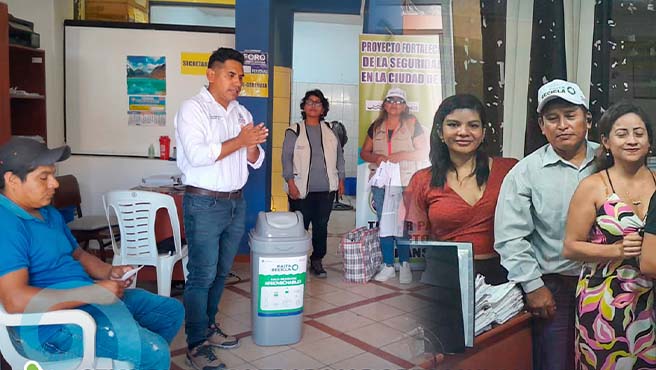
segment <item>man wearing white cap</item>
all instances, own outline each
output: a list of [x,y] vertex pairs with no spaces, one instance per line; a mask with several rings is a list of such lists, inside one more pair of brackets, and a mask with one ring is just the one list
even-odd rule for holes
[[580,264],[563,258],[562,253],[565,225],[570,199],[581,180],[594,173],[594,155],[598,144],[587,141],[587,132],[591,125],[591,116],[585,96],[577,84],[557,79],[542,86],[538,92],[538,121],[541,131],[549,143],[522,159],[504,178],[497,205],[495,220],[495,248],[501,257],[501,263],[509,271],[508,280],[520,284],[526,295],[527,308],[535,317],[533,335],[534,370],[569,370],[574,368],[574,345],[575,293]]

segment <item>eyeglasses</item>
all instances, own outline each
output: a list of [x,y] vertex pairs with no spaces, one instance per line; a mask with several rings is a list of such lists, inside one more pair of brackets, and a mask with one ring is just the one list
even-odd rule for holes
[[406,103],[404,99],[400,98],[390,97],[385,99],[385,102],[392,104],[404,104]]
[[317,102],[308,100],[305,104],[306,105],[310,107],[322,107],[322,102],[320,101]]

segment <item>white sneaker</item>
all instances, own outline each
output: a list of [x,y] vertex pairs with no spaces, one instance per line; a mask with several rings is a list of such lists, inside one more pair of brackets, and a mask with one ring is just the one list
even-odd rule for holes
[[388,280],[396,276],[396,274],[394,266],[386,266],[381,269],[381,270],[374,278],[376,281],[383,282]]
[[400,267],[399,276],[399,280],[400,284],[408,284],[412,282],[412,272],[410,266],[408,262],[403,262]]

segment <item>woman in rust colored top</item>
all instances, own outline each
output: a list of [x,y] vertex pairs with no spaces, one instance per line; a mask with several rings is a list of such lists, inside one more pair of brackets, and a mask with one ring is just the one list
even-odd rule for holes
[[413,224],[409,234],[414,238],[425,238],[442,241],[472,242],[474,251],[474,272],[483,274],[489,284],[499,284],[507,281],[507,272],[500,264],[500,259],[494,250],[494,216],[499,191],[504,177],[518,161],[510,158],[490,158],[485,151],[485,113],[483,105],[475,96],[467,94],[459,94],[446,98],[435,113],[431,135],[430,158],[432,166],[417,172],[412,178],[404,194],[407,211],[406,220]]

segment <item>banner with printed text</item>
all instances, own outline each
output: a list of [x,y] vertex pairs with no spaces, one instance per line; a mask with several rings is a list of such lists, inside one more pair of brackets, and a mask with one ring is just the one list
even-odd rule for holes
[[[374,120],[380,115],[386,93],[391,88],[402,88],[406,94],[406,102],[410,111],[422,125],[428,141],[434,114],[442,99],[442,65],[438,36],[417,36],[361,34],[359,45],[359,103],[359,151],[365,141],[369,128]],[[356,213],[356,226],[374,226],[377,220],[371,194],[367,185],[370,173],[369,165],[358,156],[357,204]]]

